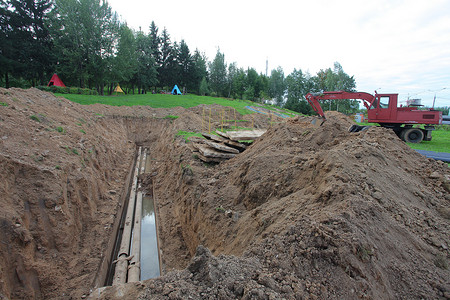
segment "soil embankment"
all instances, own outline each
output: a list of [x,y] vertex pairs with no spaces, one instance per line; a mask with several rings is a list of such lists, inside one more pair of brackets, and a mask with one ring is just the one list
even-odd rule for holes
[[[331,112],[323,127],[313,127],[307,118],[290,119],[275,125],[241,155],[217,165],[204,164],[193,155],[189,143],[175,134],[179,131],[200,131],[202,126],[202,108],[153,109],[145,107],[82,106],[37,90],[0,89],[1,102],[8,104],[0,108],[0,157],[1,229],[0,296],[8,298],[78,298],[89,293],[95,285],[113,233],[112,229],[126,191],[127,179],[137,144],[150,147],[152,171],[142,177],[144,190],[152,181],[158,213],[164,276],[137,284],[128,284],[92,293],[93,298],[183,299],[188,298],[287,298],[365,298],[442,299],[450,297],[448,258],[450,172],[448,165],[427,159],[413,151],[388,130],[376,127],[360,133],[348,133],[349,120],[341,114]],[[257,126],[268,127],[267,117],[255,117]],[[178,120],[163,119],[168,115],[178,115]]]

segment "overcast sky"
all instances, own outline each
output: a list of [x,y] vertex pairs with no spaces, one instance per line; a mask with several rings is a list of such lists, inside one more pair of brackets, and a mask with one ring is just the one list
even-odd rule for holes
[[107,0],[110,5],[131,28],[147,32],[152,19],[159,28],[159,34],[166,26],[172,42],[184,39],[192,53],[198,48],[212,62],[219,46],[227,63],[237,62],[238,67],[252,67],[265,74],[267,58],[269,72],[281,65],[286,76],[296,68],[314,75],[321,69],[332,68],[335,61],[339,62],[346,73],[356,78],[357,90],[372,93],[376,90],[380,93],[398,93],[401,101],[409,98],[422,98],[422,104],[431,105],[436,94],[436,106],[450,106],[450,0],[345,0],[273,1],[233,0],[223,1],[193,0],[189,1],[181,0]]

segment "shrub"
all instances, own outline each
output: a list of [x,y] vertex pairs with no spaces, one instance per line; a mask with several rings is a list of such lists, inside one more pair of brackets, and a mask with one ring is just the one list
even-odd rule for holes
[[75,87],[71,87],[47,86],[38,86],[37,88],[43,91],[52,92],[52,93],[71,94],[94,95],[98,95],[98,94],[97,90],[93,89]]

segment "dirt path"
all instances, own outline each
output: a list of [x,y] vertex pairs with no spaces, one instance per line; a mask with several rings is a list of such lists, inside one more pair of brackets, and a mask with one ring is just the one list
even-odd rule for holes
[[[110,107],[102,105],[82,106],[37,90],[0,89],[0,101],[8,105],[0,107],[0,205],[0,298],[71,299],[86,296],[97,286],[125,193],[136,144],[150,147],[151,171],[142,178],[144,184],[153,178],[157,204],[164,276],[137,284],[129,284],[104,290],[101,299],[128,297],[144,299],[231,298],[291,299],[296,298],[363,298],[442,299],[450,297],[448,258],[450,172],[447,165],[427,159],[413,151],[388,130],[376,127],[361,133],[347,133],[349,120],[341,114],[330,114],[322,128],[311,127],[308,118],[289,119],[270,128],[267,116],[238,116],[253,121],[256,127],[270,130],[243,153],[219,165],[207,165],[196,159],[183,137],[175,135],[179,131],[202,131],[202,106],[194,108],[153,109],[146,107]],[[174,120],[163,118],[169,115],[180,116]]]

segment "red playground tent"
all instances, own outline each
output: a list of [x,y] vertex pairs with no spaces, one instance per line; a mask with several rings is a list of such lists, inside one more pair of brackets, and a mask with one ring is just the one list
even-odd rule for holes
[[66,87],[64,83],[62,81],[55,72],[52,77],[49,83],[48,82],[48,86],[53,86]]

